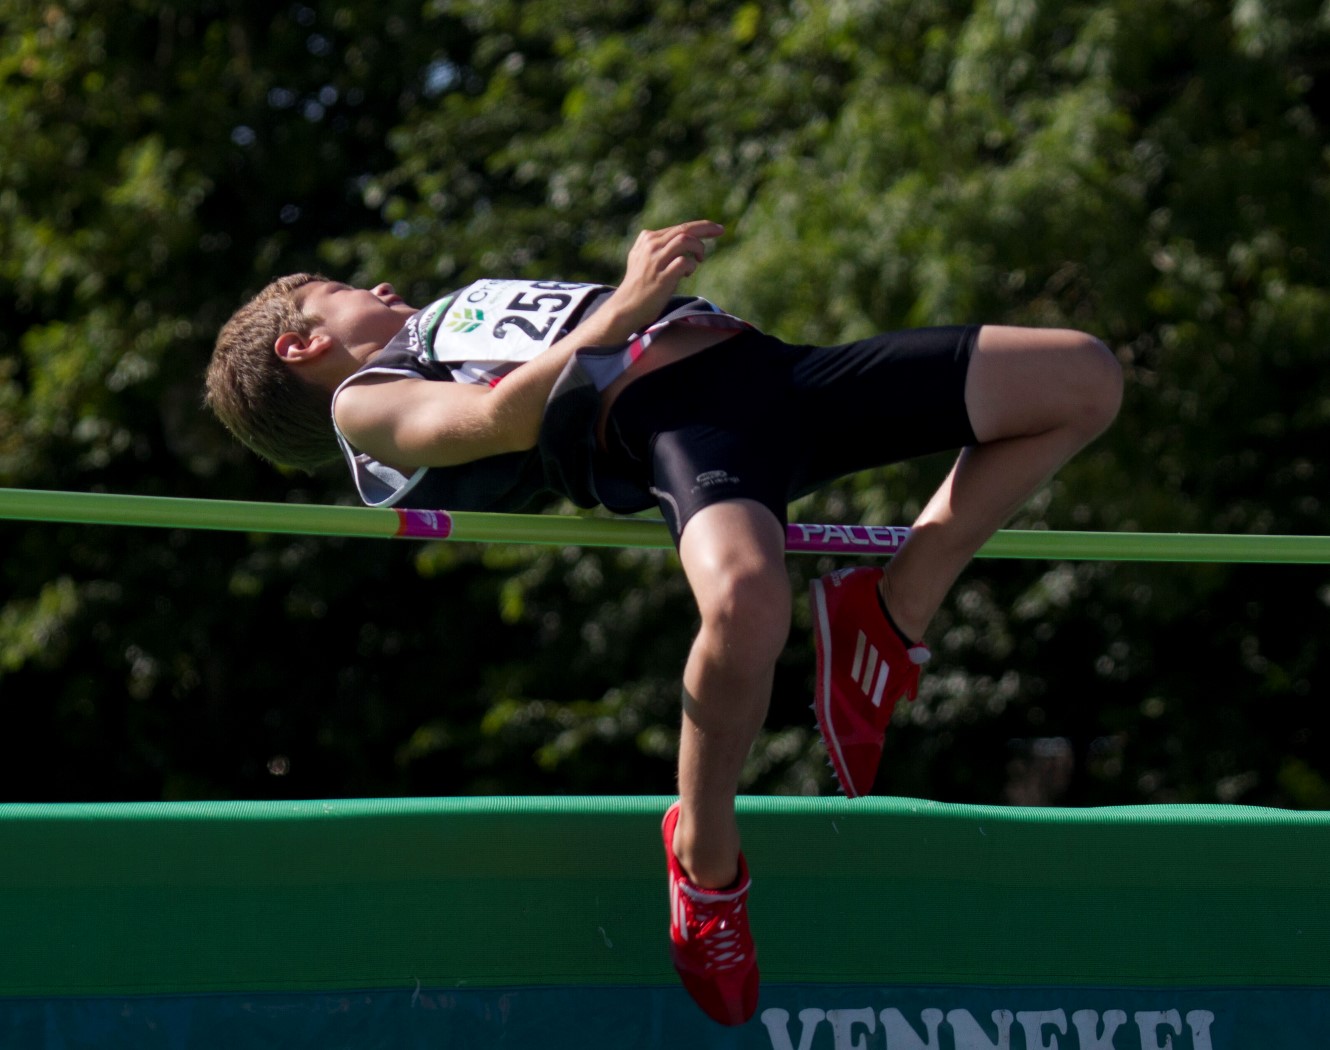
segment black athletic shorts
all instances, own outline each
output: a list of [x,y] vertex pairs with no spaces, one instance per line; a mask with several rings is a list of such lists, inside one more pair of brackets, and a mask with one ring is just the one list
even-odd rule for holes
[[967,370],[979,329],[976,325],[903,330],[837,346],[793,346],[760,332],[746,332],[644,376],[628,385],[613,404],[606,426],[607,453],[620,469],[639,477],[654,494],[677,543],[687,521],[705,506],[728,499],[751,499],[767,507],[785,525],[788,502],[835,479],[860,470],[975,443],[964,399]]

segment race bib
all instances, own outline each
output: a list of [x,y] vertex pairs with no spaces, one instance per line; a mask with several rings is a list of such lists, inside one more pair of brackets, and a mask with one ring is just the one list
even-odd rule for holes
[[608,289],[602,285],[485,278],[430,306],[420,320],[421,334],[429,356],[440,363],[479,362],[527,362],[552,345],[591,298]]

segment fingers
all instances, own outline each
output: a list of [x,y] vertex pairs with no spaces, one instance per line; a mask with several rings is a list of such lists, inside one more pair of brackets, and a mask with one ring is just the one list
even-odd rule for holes
[[635,323],[649,323],[657,317],[681,280],[695,272],[706,256],[707,242],[723,234],[724,227],[708,220],[695,220],[659,230],[644,230],[638,236],[629,254],[626,272],[615,294],[618,307],[627,319]]
[[644,230],[639,233],[637,240],[639,244],[656,245],[664,245],[682,239],[701,245],[704,240],[714,239],[724,233],[724,226],[708,220],[696,220],[657,230]]
[[692,275],[697,270],[705,256],[705,248],[700,246],[695,250],[683,250],[674,255],[666,264],[663,271],[663,275],[670,278],[681,279]]
[[667,244],[662,256],[667,260],[667,269],[676,267],[681,263],[686,265],[684,267],[690,275],[705,258],[706,252],[706,246],[700,239],[691,237],[676,237]]
[[689,235],[694,237],[712,239],[725,233],[722,225],[709,220],[694,220],[683,223],[671,228],[671,230]]
[[724,234],[724,226],[708,220],[695,220],[659,230],[644,230],[639,234],[634,248],[636,253],[653,262],[661,274],[679,277],[692,274],[705,258],[707,249],[706,242]]

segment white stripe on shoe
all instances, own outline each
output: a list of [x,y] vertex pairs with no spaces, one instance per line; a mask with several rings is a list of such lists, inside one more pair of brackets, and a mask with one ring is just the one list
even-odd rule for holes
[[882,702],[884,690],[889,676],[889,664],[884,660],[880,665],[874,689],[871,698],[871,702],[875,708],[880,707]]
[[876,647],[869,644],[865,633],[861,630],[858,635],[855,655],[851,671],[851,676],[870,700],[874,707],[880,707],[890,672],[889,662],[882,658]]

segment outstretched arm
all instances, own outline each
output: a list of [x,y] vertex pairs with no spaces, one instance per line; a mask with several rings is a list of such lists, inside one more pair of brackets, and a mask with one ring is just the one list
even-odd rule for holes
[[535,446],[547,397],[571,356],[582,347],[623,343],[657,318],[683,278],[695,272],[705,255],[705,242],[722,234],[723,226],[700,219],[662,230],[641,232],[630,251],[623,281],[600,309],[550,349],[512,371],[495,387],[392,377],[358,383],[343,390],[333,406],[337,424],[351,443],[382,462],[401,468],[454,465],[507,452],[526,450]]

